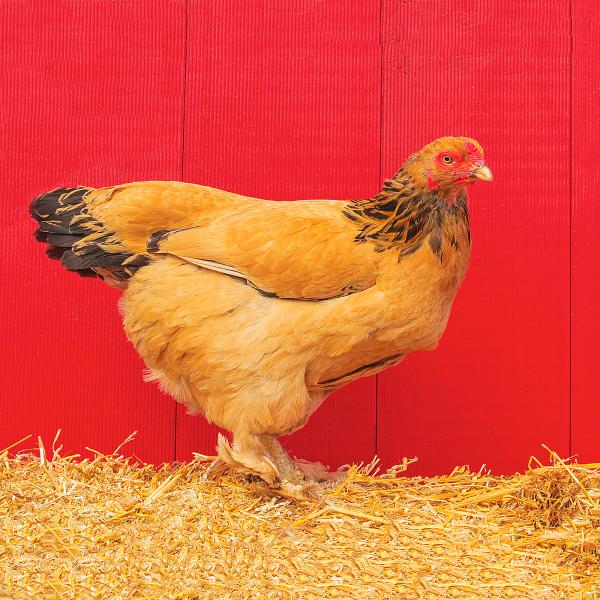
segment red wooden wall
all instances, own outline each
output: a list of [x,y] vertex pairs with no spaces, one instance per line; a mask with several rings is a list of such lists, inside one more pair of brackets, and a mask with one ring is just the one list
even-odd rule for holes
[[382,455],[393,459],[398,450],[420,458],[420,468],[427,472],[451,469],[455,463],[488,464],[496,470],[507,471],[521,465],[531,453],[539,453],[541,441],[568,455],[569,449],[569,1],[530,0],[526,2],[474,1],[384,2],[383,35],[384,46],[382,144],[384,173],[390,172],[411,149],[446,132],[464,132],[481,142],[496,180],[491,186],[477,185],[470,190],[474,252],[469,274],[458,298],[445,335],[435,353],[418,355],[380,378],[378,446]]
[[66,451],[82,452],[86,446],[108,453],[133,430],[140,432],[128,451],[150,462],[190,458],[192,450],[212,452],[216,431],[141,380],[142,363],[122,333],[116,305],[118,294],[96,281],[79,279],[46,260],[40,245],[33,242],[27,204],[34,195],[60,185],[104,185],[142,179],[182,179],[267,198],[286,200],[310,197],[358,198],[373,194],[411,151],[442,134],[471,135],[484,145],[496,182],[472,188],[473,262],[438,350],[413,356],[396,368],[341,390],[318,411],[306,428],[284,441],[295,454],[333,464],[369,459],[377,452],[387,465],[413,454],[421,459],[412,472],[435,473],[466,463],[505,472],[521,469],[543,441],[564,455],[579,453],[586,460],[600,460],[598,392],[595,346],[600,330],[594,311],[600,276],[593,235],[600,218],[595,197],[600,184],[595,156],[600,100],[598,54],[599,20],[595,0],[357,0],[128,0],[7,0],[0,4],[0,76],[2,231],[0,242],[3,385],[0,400],[0,449],[30,432],[50,443],[58,427]]
[[600,220],[600,171],[595,154],[600,142],[598,125],[600,121],[600,11],[598,3],[592,2],[573,2],[572,12],[571,113],[571,128],[572,238],[572,341],[571,452],[579,454],[584,461],[600,461],[600,377],[598,344],[600,340],[600,320],[597,316],[600,293],[600,261],[598,257],[598,224]]

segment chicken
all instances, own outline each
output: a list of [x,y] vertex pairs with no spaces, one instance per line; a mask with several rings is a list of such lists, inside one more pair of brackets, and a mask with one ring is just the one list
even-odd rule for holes
[[194,411],[233,434],[233,443],[220,436],[217,449],[221,460],[242,472],[259,476],[270,484],[328,477],[321,469],[290,459],[276,438],[300,429],[330,393],[348,383],[396,364],[411,352],[434,349],[446,326],[452,304],[466,272],[471,251],[466,185],[493,179],[477,141],[463,137],[442,137],[411,156],[375,197],[356,201],[318,200],[279,202],[250,198],[200,185],[161,181],[133,183],[98,189],[83,187],[53,190],[33,200],[30,211],[38,225],[35,238],[48,244],[47,254],[80,275],[97,277],[123,290],[121,305],[125,332],[149,368],[147,378]]

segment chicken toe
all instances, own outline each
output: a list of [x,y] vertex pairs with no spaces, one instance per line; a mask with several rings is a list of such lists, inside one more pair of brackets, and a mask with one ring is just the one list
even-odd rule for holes
[[326,466],[319,462],[311,462],[301,459],[296,459],[295,463],[298,469],[304,474],[305,478],[311,481],[319,482],[330,481],[343,478],[346,474],[346,472],[341,470],[334,471],[330,471]]

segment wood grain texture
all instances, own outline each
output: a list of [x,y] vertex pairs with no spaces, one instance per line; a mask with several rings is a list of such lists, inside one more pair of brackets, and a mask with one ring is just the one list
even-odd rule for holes
[[600,378],[598,374],[598,340],[600,336],[600,322],[597,316],[597,307],[600,294],[600,263],[597,250],[598,226],[600,219],[600,206],[597,193],[600,188],[600,174],[597,163],[598,127],[600,120],[600,66],[598,59],[600,48],[600,15],[596,1],[573,1],[572,8],[572,200],[572,362],[572,453],[577,454],[581,461],[600,461]]
[[[189,458],[194,450],[213,454],[217,431],[141,380],[142,363],[125,339],[116,306],[118,293],[96,281],[80,279],[48,261],[34,240],[26,206],[32,197],[53,187],[83,184],[96,186],[148,179],[187,180],[258,197],[286,200],[305,198],[362,198],[373,194],[409,154],[439,135],[472,135],[483,144],[496,182],[471,190],[473,260],[440,346],[434,353],[415,355],[379,378],[377,407],[375,378],[364,379],[335,394],[312,418],[308,426],[284,441],[293,454],[333,465],[369,458],[377,449],[387,464],[418,454],[414,473],[439,473],[459,463],[487,464],[497,472],[515,471],[544,442],[562,454],[577,453],[585,460],[599,460],[597,396],[600,390],[595,368],[599,269],[595,251],[598,177],[594,151],[599,117],[598,4],[592,0],[513,1],[437,0],[289,0],[127,0],[8,0],[0,4],[1,215],[0,268],[5,287],[0,297],[3,388],[0,398],[0,448],[31,432],[49,442],[60,427],[66,451],[82,452],[86,446],[109,452],[134,429],[141,432],[128,451],[150,461]],[[572,233],[570,229],[569,175],[572,179]],[[569,339],[570,286],[573,318]]]
[[379,376],[378,451],[388,465],[406,456],[419,456],[418,473],[439,473],[466,462],[476,469],[484,462],[498,473],[523,468],[530,453],[541,453],[541,441],[562,453],[569,453],[569,10],[568,1],[503,2],[498,0],[421,1],[385,1],[383,16],[383,176],[389,175],[401,159],[424,142],[444,134],[473,136],[482,144],[495,179],[490,187],[477,186],[470,192],[473,247],[471,267],[451,315],[446,333],[435,353],[410,356],[402,365]]
[[[339,0],[324,2],[271,2],[264,0],[216,0],[208,2],[191,0],[189,6],[184,179],[247,195],[280,200],[311,198],[360,198],[377,192],[379,164],[379,114],[380,92],[379,2],[372,0],[350,3]],[[344,389],[320,408],[304,429],[284,441],[290,452],[304,458],[320,460],[333,466],[349,461],[369,459],[375,451],[375,383],[372,378]],[[213,452],[217,434],[200,418],[188,417],[180,406],[177,427],[177,458],[189,458],[191,450]]]
[[173,458],[175,403],[141,380],[143,365],[123,333],[117,307],[118,293],[95,280],[83,280],[47,260],[40,245],[32,240],[34,225],[27,212],[29,200],[42,192],[62,185],[105,185],[140,179],[176,179],[180,178],[184,41],[184,1],[152,3],[144,1],[75,2],[63,0],[30,0],[0,4],[1,73],[0,108],[3,129],[0,147],[3,233],[0,237],[0,261],[5,290],[1,295],[3,388],[0,406],[0,448],[30,433],[33,447],[39,434],[48,446],[60,427],[66,452],[85,452],[85,446],[109,453],[132,431],[139,430],[138,440],[126,449],[149,462]]

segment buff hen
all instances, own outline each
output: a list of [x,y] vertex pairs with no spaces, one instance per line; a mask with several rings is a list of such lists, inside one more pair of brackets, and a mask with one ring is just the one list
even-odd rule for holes
[[465,275],[471,252],[466,186],[472,182],[493,179],[477,141],[463,137],[444,137],[432,142],[410,157],[375,197],[356,201],[318,200],[279,202],[255,199],[195,184],[162,181],[131,183],[100,189],[85,187],[53,190],[33,200],[30,211],[37,223],[36,239],[48,244],[47,255],[80,275],[97,277],[123,290],[121,305],[125,332],[149,368],[148,377],[174,398],[234,435],[232,444],[220,436],[217,451],[224,462],[241,471],[259,476],[269,483],[328,477],[322,469],[289,458],[276,437],[300,429],[331,392],[350,382],[399,363],[408,353],[435,348],[446,326],[452,304]]

